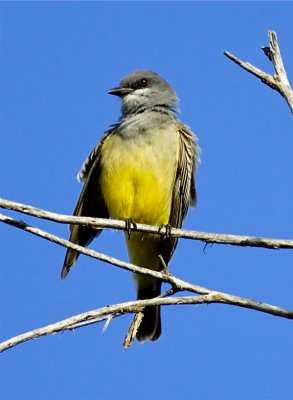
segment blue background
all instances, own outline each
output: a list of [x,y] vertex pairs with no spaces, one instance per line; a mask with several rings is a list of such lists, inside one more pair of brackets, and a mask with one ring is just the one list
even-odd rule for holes
[[[197,174],[198,207],[190,211],[184,227],[197,230],[292,239],[293,215],[292,155],[293,143],[292,116],[286,103],[279,95],[223,56],[224,49],[270,73],[274,70],[259,46],[268,44],[267,30],[276,30],[289,78],[293,79],[292,25],[292,6],[291,2],[257,3],[133,3],[59,2],[5,3],[1,2],[1,118],[0,177],[2,197],[61,213],[71,213],[81,188],[75,177],[85,158],[110,124],[119,119],[119,100],[105,94],[124,76],[136,69],[151,69],[161,74],[175,89],[181,100],[181,119],[197,133],[202,150],[202,161]],[[4,399],[153,399],[162,398],[276,399],[293,399],[292,361],[293,357],[292,321],[225,305],[165,307],[162,311],[163,335],[156,343],[135,344],[127,351],[122,350],[122,342],[132,318],[128,315],[114,320],[103,335],[101,324],[28,342],[0,355],[1,376],[0,397]],[[1,256],[1,340],[57,321],[78,313],[136,298],[130,273],[82,256],[66,281],[59,280],[65,249],[5,225],[0,225]],[[169,269],[178,277],[211,288],[293,309],[293,283],[292,252],[213,245],[204,249],[204,243],[181,240]],[[122,233],[109,230],[91,245],[97,250],[127,260]],[[65,238],[69,235],[66,226],[5,212]]]

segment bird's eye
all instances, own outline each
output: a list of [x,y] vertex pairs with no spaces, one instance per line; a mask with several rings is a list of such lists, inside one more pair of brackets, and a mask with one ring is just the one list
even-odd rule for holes
[[142,87],[146,87],[148,84],[148,80],[146,78],[142,78],[140,82],[140,86]]

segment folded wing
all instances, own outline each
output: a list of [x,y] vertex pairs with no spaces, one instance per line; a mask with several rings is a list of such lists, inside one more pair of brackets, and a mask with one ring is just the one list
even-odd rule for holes
[[[178,165],[173,193],[172,204],[169,221],[169,225],[176,228],[181,228],[189,207],[190,205],[195,206],[196,204],[195,174],[197,163],[199,160],[199,147],[196,142],[196,136],[184,125],[178,122],[179,143],[180,144]],[[178,238],[167,237],[162,242],[162,255],[167,265],[176,249]]]
[[[100,165],[101,157],[101,149],[105,140],[109,135],[113,134],[113,130],[106,133],[102,140],[93,150],[85,162],[78,176],[79,180],[84,180],[85,182],[73,214],[75,216],[84,216],[100,218],[109,218],[109,214],[99,186],[101,169]],[[70,242],[83,246],[87,246],[95,237],[101,233],[102,229],[95,229],[90,227],[79,225],[70,225]],[[61,274],[61,278],[64,279],[67,275],[70,269],[76,261],[79,255],[78,251],[67,249],[67,250]]]

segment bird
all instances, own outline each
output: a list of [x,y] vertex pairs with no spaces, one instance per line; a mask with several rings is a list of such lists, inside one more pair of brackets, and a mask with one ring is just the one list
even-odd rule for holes
[[[195,184],[195,176],[200,156],[200,151],[196,135],[178,119],[178,99],[175,92],[169,83],[158,74],[149,70],[137,70],[123,78],[118,86],[108,90],[108,94],[118,96],[121,100],[121,115],[117,123],[111,125],[85,161],[78,175],[78,180],[84,183],[74,211],[72,215],[124,220],[134,224],[138,223],[161,226],[181,228],[190,206],[195,206],[197,199]],[[130,262],[136,265],[156,271],[164,270],[171,259],[176,248],[178,239],[169,235],[160,235],[133,231],[124,234]],[[147,340],[155,341],[161,336],[160,306],[149,306],[144,308],[142,321],[135,337],[140,342]],[[138,300],[155,298],[161,294],[161,280],[138,273],[133,273]],[[86,247],[102,230],[80,225],[70,225],[70,242]],[[67,249],[61,275],[63,280],[79,256],[79,251]]]

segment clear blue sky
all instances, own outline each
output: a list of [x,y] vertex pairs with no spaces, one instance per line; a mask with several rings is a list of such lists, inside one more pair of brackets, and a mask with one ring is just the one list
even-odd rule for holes
[[[202,161],[197,175],[198,207],[189,213],[184,227],[197,230],[292,239],[293,215],[292,155],[293,143],[292,115],[281,96],[235,65],[222,55],[227,50],[271,73],[272,67],[259,48],[267,43],[267,30],[276,30],[289,77],[293,81],[292,25],[293,6],[291,2],[225,3],[182,3],[14,2],[1,2],[1,118],[0,177],[2,197],[61,213],[71,213],[81,188],[75,177],[84,160],[105,129],[119,118],[119,100],[105,94],[127,74],[139,68],[151,69],[159,73],[172,84],[181,100],[181,119],[197,133],[202,149]],[[121,345],[132,316],[127,316],[114,320],[102,335],[102,324],[25,343],[0,355],[0,398],[7,400],[72,399],[198,399],[292,399],[293,322],[248,310],[220,305],[167,307],[162,310],[163,335],[156,343],[135,344],[126,352]],[[65,249],[8,226],[0,225],[1,257],[0,305],[1,309],[1,340],[87,310],[136,298],[130,274],[82,256],[66,281],[59,280]],[[293,278],[292,251],[274,251],[213,245],[204,249],[204,243],[181,241],[170,265],[171,272],[185,280],[211,288],[293,309]],[[127,256],[121,232],[108,231],[91,245],[100,251],[126,260]],[[6,212],[67,239],[68,227]]]

